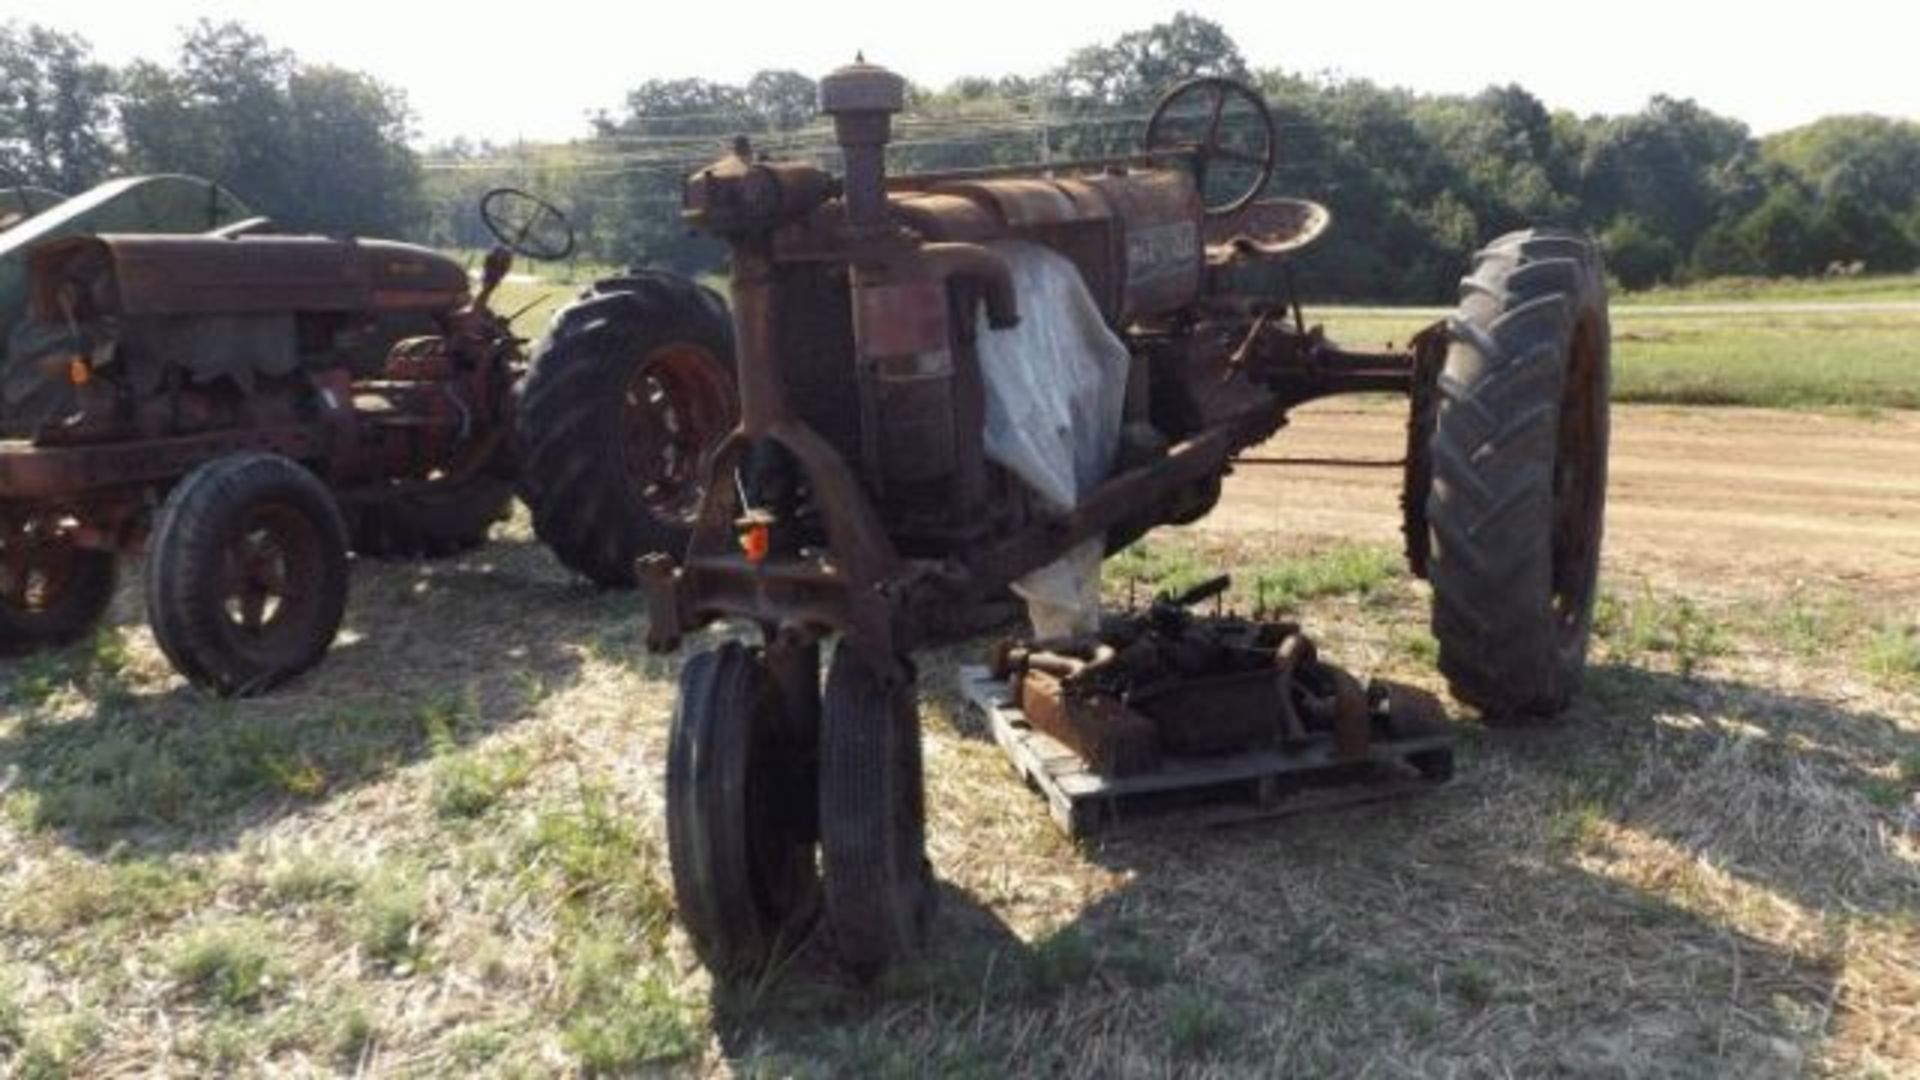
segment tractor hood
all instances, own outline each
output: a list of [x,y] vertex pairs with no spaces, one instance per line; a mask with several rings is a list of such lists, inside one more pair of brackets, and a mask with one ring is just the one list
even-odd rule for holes
[[355,312],[446,312],[468,300],[468,277],[461,265],[430,249],[396,242],[315,237],[102,234],[61,239],[39,246],[31,253],[32,313],[36,319],[55,323],[106,316],[167,316],[217,314]]

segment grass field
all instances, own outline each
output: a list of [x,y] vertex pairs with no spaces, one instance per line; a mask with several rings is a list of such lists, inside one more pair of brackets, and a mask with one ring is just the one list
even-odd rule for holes
[[[322,671],[263,701],[216,702],[172,677],[124,595],[115,625],[89,644],[0,668],[0,866],[0,1068],[20,1076],[180,1073],[542,1076],[643,1070],[758,1076],[1701,1075],[1902,1074],[1920,1057],[1920,641],[1871,589],[1782,588],[1771,581],[1675,595],[1616,572],[1604,601],[1591,691],[1566,722],[1513,734],[1467,727],[1456,785],[1418,800],[1253,828],[1076,845],[1063,841],[954,692],[953,665],[979,656],[979,642],[922,657],[932,857],[944,886],[933,953],[870,990],[847,984],[812,945],[773,978],[721,991],[708,983],[671,918],[658,790],[675,665],[641,653],[638,604],[571,583],[515,522],[486,550],[449,564],[358,566],[348,631]],[[1250,602],[1301,612],[1325,647],[1359,670],[1436,686],[1422,594],[1387,551],[1347,546],[1308,552],[1238,539],[1156,541],[1113,565],[1114,596],[1230,567]]]
[[[1678,308],[1622,304],[1613,308],[1613,396],[1616,401],[1698,405],[1737,405],[1852,409],[1920,408],[1920,303],[1906,310],[1790,311],[1764,303],[1691,312]],[[1400,311],[1328,308],[1311,312],[1338,342],[1355,347],[1375,347],[1384,342],[1404,343],[1411,332],[1446,313],[1435,308]]]
[[[1740,405],[1861,411],[1920,408],[1920,276],[1804,282],[1728,281],[1621,296],[1613,300],[1614,398],[1619,401],[1698,405]],[[1335,340],[1357,349],[1405,342],[1410,335],[1447,312],[1441,308],[1316,307],[1308,309],[1308,319],[1324,323]],[[514,284],[503,289],[500,309],[509,312],[534,304],[515,325],[522,334],[537,338],[554,309],[578,288],[574,285]],[[1819,310],[1819,305],[1870,305],[1857,310]]]
[[1920,301],[1920,274],[1800,279],[1738,278],[1713,279],[1681,286],[1663,286],[1616,297],[1616,303],[1627,305],[1707,304],[1733,302],[1833,302]]

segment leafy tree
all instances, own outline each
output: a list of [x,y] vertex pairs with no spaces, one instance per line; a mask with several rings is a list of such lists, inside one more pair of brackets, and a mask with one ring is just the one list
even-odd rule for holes
[[112,70],[95,60],[86,39],[42,26],[0,25],[0,184],[26,184],[49,187],[72,194],[94,184],[110,171],[114,152],[110,143]]
[[174,68],[141,63],[130,74],[120,113],[131,165],[139,171],[179,171],[205,175],[230,188],[254,206],[284,220],[302,216],[294,193],[301,164],[292,152],[292,108],[285,91],[295,63],[292,53],[274,47],[263,37],[239,24],[202,21],[188,32]]
[[374,235],[396,235],[408,229],[421,215],[419,158],[406,146],[407,114],[404,99],[394,90],[365,75],[332,67],[300,67],[290,74],[286,90],[292,121],[290,144],[295,160],[310,166],[295,178],[292,197],[313,221],[335,231]]
[[1726,220],[1715,224],[1704,233],[1694,247],[1690,267],[1692,276],[1703,278],[1758,275],[1764,272],[1766,266],[1745,244],[1737,229],[1738,221]]
[[1616,221],[1601,237],[1607,267],[1627,289],[1643,289],[1672,277],[1680,262],[1680,250],[1665,237],[1654,231],[1638,218],[1627,216]]
[[1090,46],[1074,51],[1051,78],[1060,94],[1081,103],[1101,105],[1137,104],[1149,101],[1182,79],[1205,74],[1245,79],[1249,72],[1236,44],[1218,23],[1184,11],[1166,22],[1122,35],[1111,44]]
[[744,88],[698,78],[648,80],[627,94],[625,116],[597,115],[593,124],[600,137],[627,136],[683,136],[745,131],[758,128]]
[[763,70],[754,74],[743,89],[747,106],[767,130],[787,131],[803,127],[818,114],[818,87],[815,81],[800,73],[788,70]]
[[1825,256],[1830,262],[1859,263],[1869,270],[1879,272],[1895,272],[1914,269],[1920,252],[1894,215],[1852,194],[1831,194],[1823,201],[1817,229],[1830,247]]
[[419,217],[419,164],[406,144],[408,113],[402,94],[363,74],[301,64],[294,55],[239,24],[202,22],[189,31],[173,68],[142,61],[123,74],[119,119],[126,146],[126,167],[138,171],[195,173],[215,180],[288,228],[341,232],[403,233]]
[[1714,168],[1748,149],[1750,138],[1745,124],[1713,114],[1692,101],[1656,96],[1642,112],[1601,122],[1589,139],[1583,164],[1582,201],[1591,222],[1609,222],[1630,213],[1680,247],[1689,248],[1720,217],[1717,192],[1712,177]]
[[1817,273],[1826,266],[1831,247],[1817,210],[1809,199],[1799,191],[1784,187],[1775,190],[1761,206],[1741,220],[1734,230],[1734,238],[1751,261],[1767,273],[1780,276]]
[[1462,186],[1457,195],[1472,204],[1483,224],[1494,233],[1531,224],[1573,224],[1579,219],[1576,202],[1568,195],[1578,171],[1578,143],[1570,136],[1575,130],[1558,123],[1539,100],[1517,85],[1490,88],[1471,99],[1446,98],[1421,101],[1414,106],[1415,119],[1458,171]]
[[1834,116],[1768,138],[1763,145],[1764,157],[1790,170],[1824,199],[1849,198],[1864,207],[1879,207],[1896,213],[1920,201],[1920,123],[1877,116]]

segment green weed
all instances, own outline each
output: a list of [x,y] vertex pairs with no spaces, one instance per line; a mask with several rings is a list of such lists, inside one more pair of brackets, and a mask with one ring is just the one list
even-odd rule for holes
[[616,935],[592,930],[575,941],[568,979],[572,1000],[562,1042],[590,1074],[629,1072],[642,1066],[678,1060],[696,1052],[701,1044],[698,1014],[678,999],[662,979],[651,973],[636,973],[639,959]]
[[574,806],[539,813],[525,845],[527,862],[546,868],[560,879],[556,886],[576,915],[606,914],[625,920],[657,945],[663,938],[673,910],[671,896],[661,883],[659,854],[631,817],[617,811],[604,788],[583,785]]
[[532,760],[523,752],[516,749],[487,754],[473,752],[453,753],[440,757],[434,764],[432,801],[439,816],[450,819],[469,819],[479,817],[494,807],[509,792],[525,783],[532,771]]
[[1344,544],[1326,551],[1288,561],[1256,571],[1253,580],[1254,605],[1256,612],[1270,615],[1296,612],[1304,602],[1324,597],[1371,594],[1396,578],[1400,567],[1400,556],[1385,548]]
[[1144,589],[1155,594],[1175,594],[1187,590],[1219,572],[1203,564],[1195,554],[1185,549],[1164,547],[1141,541],[1131,545],[1107,561],[1103,567],[1113,580],[1121,584]]
[[426,921],[426,897],[423,885],[408,873],[390,869],[382,872],[362,890],[356,914],[358,944],[369,957],[394,967],[417,964],[422,955],[424,926]]
[[1025,976],[1030,990],[1041,995],[1051,995],[1084,982],[1092,976],[1097,966],[1095,952],[1086,935],[1071,926],[1038,940],[1025,956]]
[[1231,1012],[1217,1000],[1199,991],[1183,990],[1176,995],[1169,1010],[1166,1022],[1170,1053],[1176,1058],[1190,1060],[1210,1058],[1224,1050],[1238,1027]]
[[266,890],[270,899],[279,904],[302,904],[350,896],[360,887],[359,875],[353,867],[343,862],[302,853],[274,868],[267,877]]
[[1864,656],[1864,665],[1869,674],[1882,682],[1898,684],[1920,679],[1920,624],[1907,624],[1889,623],[1878,628],[1868,642]]
[[285,969],[266,927],[251,921],[237,921],[196,930],[176,947],[168,965],[178,990],[201,1003],[227,1009],[255,1008],[285,980]]
[[1596,605],[1594,630],[1617,659],[1631,661],[1650,652],[1670,656],[1681,677],[1691,678],[1706,660],[1728,653],[1732,641],[1725,624],[1699,607],[1690,598],[1657,596],[1650,589],[1637,599],[1623,600],[1615,594],[1603,593]]

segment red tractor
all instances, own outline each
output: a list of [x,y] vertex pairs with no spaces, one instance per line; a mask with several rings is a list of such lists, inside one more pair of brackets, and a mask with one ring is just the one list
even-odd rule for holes
[[431,250],[388,241],[269,235],[264,219],[239,220],[204,233],[71,233],[68,222],[33,218],[7,236],[30,263],[30,317],[11,335],[0,443],[0,650],[68,642],[89,632],[113,596],[117,554],[144,552],[148,618],[162,651],[188,679],[226,695],[263,691],[319,662],[334,639],[347,602],[349,551],[378,557],[437,557],[474,547],[507,511],[517,486],[532,507],[537,532],[569,566],[605,585],[630,584],[634,556],[683,544],[693,465],[732,423],[731,330],[718,296],[682,278],[642,272],[597,285],[558,317],[530,366],[508,320],[489,306],[515,257],[564,258],[574,239],[558,210],[522,192],[498,190],[483,199],[482,216],[500,243],[487,257],[476,294],[462,265]]
[[[965,636],[1011,587],[1044,600],[1047,579],[1128,544],[1153,527],[1207,514],[1236,455],[1272,437],[1296,406],[1340,393],[1403,392],[1411,403],[1404,501],[1408,562],[1432,583],[1441,668],[1459,698],[1499,718],[1549,714],[1566,706],[1584,667],[1594,599],[1606,471],[1609,330],[1602,270],[1594,245],[1577,234],[1540,229],[1502,236],[1476,257],[1456,317],[1414,335],[1406,352],[1344,351],[1302,318],[1287,263],[1327,225],[1325,210],[1297,200],[1261,200],[1279,149],[1265,101],[1238,82],[1205,78],[1178,87],[1154,111],[1138,154],[1040,167],[890,177],[884,159],[904,81],[883,69],[858,63],[824,79],[820,102],[835,124],[845,172],[756,157],[746,145],[685,181],[686,218],[730,243],[740,422],[711,455],[685,556],[642,560],[652,647],[671,650],[691,631],[723,619],[755,632],[691,657],[683,667],[668,764],[668,826],[678,911],[706,964],[724,975],[760,970],[821,908],[844,961],[869,976],[921,945],[936,894],[926,857],[914,649]],[[837,638],[822,688],[819,652]]]

